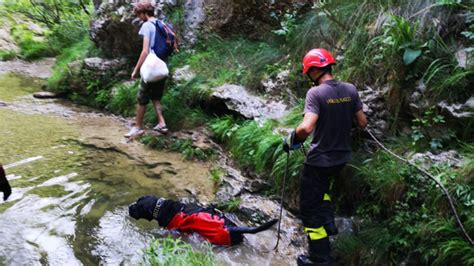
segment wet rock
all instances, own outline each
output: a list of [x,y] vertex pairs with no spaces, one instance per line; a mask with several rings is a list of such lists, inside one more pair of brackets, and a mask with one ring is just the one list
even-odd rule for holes
[[173,76],[173,80],[175,80],[177,82],[187,82],[193,79],[196,75],[192,70],[191,70],[189,65],[186,65],[182,67],[175,70]]
[[52,92],[44,91],[40,91],[42,92],[37,92],[33,94],[34,99],[35,98],[42,99],[48,99],[59,98],[60,96],[60,94]]
[[0,107],[5,107],[8,105],[4,102],[1,102],[0,100]]
[[260,83],[265,93],[273,97],[274,99],[287,102],[289,105],[293,106],[297,104],[298,99],[294,93],[290,89],[288,84],[290,71],[288,70],[284,70],[274,76],[264,80]]
[[222,113],[229,113],[237,115],[247,119],[252,119],[256,118],[265,119],[278,119],[284,117],[287,112],[287,106],[282,103],[264,99],[260,97],[249,94],[247,90],[244,87],[236,85],[225,84],[225,85],[213,89],[210,102],[211,108],[217,112]]
[[[302,222],[284,208],[281,223],[281,235],[280,246],[285,248],[279,248],[277,254],[281,256],[287,256],[295,259],[299,254],[304,252],[306,248],[306,237],[302,229]],[[247,194],[241,195],[241,203],[237,212],[247,220],[255,224],[259,224],[272,219],[278,219],[279,215],[280,207],[278,203],[263,197]],[[276,235],[277,225],[271,230],[274,230]]]
[[438,154],[434,154],[430,152],[422,153],[417,153],[413,155],[410,159],[410,161],[419,165],[426,170],[430,169],[432,165],[437,164],[446,164],[452,167],[460,167],[463,162],[463,158],[458,152],[454,150],[449,150],[451,151],[442,152]]

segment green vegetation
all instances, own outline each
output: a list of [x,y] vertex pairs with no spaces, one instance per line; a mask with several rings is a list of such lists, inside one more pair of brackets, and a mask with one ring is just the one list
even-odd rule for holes
[[275,64],[284,62],[284,53],[276,47],[268,43],[251,41],[242,38],[224,39],[216,35],[212,35],[200,41],[196,48],[196,52],[182,52],[173,57],[173,62],[182,65],[188,64],[199,75],[205,78],[209,87],[215,87],[227,83],[241,84],[252,88],[259,86],[259,82],[264,76],[267,69]]
[[241,202],[241,198],[235,198],[228,201],[220,203],[217,205],[217,209],[218,209],[225,212],[231,213],[236,211],[239,209]]
[[61,83],[69,77],[70,77],[71,72],[69,64],[76,60],[84,58],[92,46],[92,42],[88,38],[84,38],[83,40],[75,44],[68,48],[65,48],[61,53],[56,59],[55,65],[53,68],[53,72],[51,76],[48,80],[48,84],[49,88],[55,91],[62,92],[67,92],[69,88],[66,84]]
[[[217,139],[225,144],[240,167],[248,170],[255,171],[263,177],[274,182],[276,186],[274,186],[275,192],[280,189],[286,163],[287,157],[282,148],[283,133],[278,133],[273,129],[279,124],[274,121],[268,121],[263,126],[254,121],[237,121],[233,118],[229,116],[213,120],[209,125]],[[297,152],[290,157],[289,176],[291,191],[295,192],[300,168],[304,159],[303,153]]]
[[[344,264],[353,262],[354,258],[359,258],[359,263],[370,264],[384,264],[388,263],[399,264],[402,260],[408,263],[418,263],[438,265],[456,264],[461,265],[471,265],[474,261],[474,248],[462,237],[450,210],[446,199],[432,181],[410,167],[395,160],[385,153],[380,151],[369,157],[358,154],[364,158],[357,168],[358,178],[363,180],[352,184],[352,189],[359,191],[346,201],[357,201],[357,214],[363,221],[360,227],[360,232],[355,235],[339,237],[336,242],[336,252]],[[459,169],[454,169],[445,164],[434,164],[429,171],[434,173],[456,199],[458,203],[457,207],[468,232],[474,232],[474,220],[472,214],[474,204],[472,193],[474,182],[472,174],[473,145],[465,145],[462,149],[467,159],[466,164]],[[392,145],[393,149],[401,154],[408,146],[400,144]]]
[[16,56],[16,52],[14,51],[4,51],[0,50],[0,61],[7,61],[15,58]]
[[[461,168],[440,164],[433,165],[430,170],[443,182],[456,200],[461,217],[470,233],[474,234],[474,196],[472,190],[474,179],[474,145],[469,133],[472,122],[460,130],[451,125],[435,106],[441,99],[450,102],[465,102],[472,94],[474,71],[469,63],[463,64],[456,55],[461,48],[468,60],[472,60],[474,49],[474,10],[463,1],[429,0],[418,4],[413,1],[334,1],[318,1],[308,12],[284,14],[278,26],[262,34],[262,38],[250,40],[236,34],[225,38],[215,35],[201,36],[194,50],[183,51],[172,57],[170,64],[171,71],[187,64],[196,75],[191,81],[169,80],[162,102],[164,115],[171,130],[187,129],[207,125],[241,168],[273,183],[271,194],[279,191],[288,157],[282,149],[282,138],[302,120],[303,100],[281,121],[243,121],[231,116],[215,117],[207,105],[213,88],[226,83],[241,84],[258,93],[261,80],[285,70],[290,70],[289,88],[302,98],[310,85],[301,74],[301,57],[310,49],[316,47],[327,48],[336,55],[338,63],[334,70],[337,78],[356,84],[361,90],[366,84],[385,93],[392,133],[386,136],[391,148],[403,155],[430,151],[436,153],[452,149],[459,150],[466,160]],[[331,187],[339,212],[360,217],[362,221],[357,235],[337,237],[335,244],[337,256],[343,264],[459,264],[474,265],[474,250],[461,236],[444,197],[432,182],[410,167],[399,162],[382,151],[366,152],[357,149],[351,167],[342,179],[336,178]],[[47,28],[43,34],[29,32],[24,24],[13,28],[14,37],[21,49],[19,56],[30,58],[60,54],[49,84],[52,89],[66,93],[74,100],[128,117],[135,116],[137,82],[123,84],[109,76],[98,79],[85,74],[78,83],[62,83],[69,78],[72,62],[89,55],[95,49],[82,30],[88,19],[82,7],[71,1],[55,16],[51,14],[49,21],[40,21],[37,16],[40,9],[35,9],[29,18]],[[154,241],[146,251],[147,263],[163,265],[200,264],[201,255],[211,265],[208,255],[195,252],[181,241],[168,240]],[[193,147],[192,141],[146,135],[142,141],[151,147],[181,152],[186,159],[209,160],[214,156],[214,152]],[[297,197],[299,175],[304,159],[303,152],[297,151],[290,156],[288,195],[290,201]],[[418,86],[425,87],[422,97],[426,104],[417,112],[411,113],[406,100]],[[178,30],[183,28],[184,12],[182,7],[166,11]],[[221,204],[220,208],[226,211],[235,211],[241,202],[238,198]],[[149,104],[145,117],[145,124],[156,125],[155,111]],[[212,169],[209,176],[217,185],[223,174],[220,169]],[[5,60],[15,55],[7,51],[0,52],[0,59]],[[71,91],[74,84],[74,89],[82,89],[86,99]],[[28,5],[27,1],[18,1],[19,5]],[[75,23],[80,26],[74,27],[67,23]]]
[[217,187],[220,183],[222,178],[225,174],[222,170],[223,169],[218,168],[214,168],[210,170],[210,177],[211,179]]
[[11,30],[12,36],[16,43],[17,43],[21,50],[20,55],[26,59],[35,59],[43,57],[51,56],[55,55],[55,51],[51,48],[45,40],[45,36],[35,36],[33,32],[28,28],[28,25],[24,24],[20,24],[15,26]]
[[22,58],[30,60],[44,57],[53,56],[63,53],[63,49],[67,48],[83,40],[88,34],[89,15],[92,9],[91,5],[91,1],[86,0],[82,1],[48,0],[41,1],[37,0],[23,0],[17,1],[5,0],[0,8],[0,13],[10,24],[14,25],[11,29],[11,33],[15,41],[20,48],[19,54]]
[[144,263],[148,265],[157,266],[185,266],[189,265],[204,266],[220,265],[216,260],[210,245],[203,245],[202,251],[196,251],[191,245],[184,242],[180,239],[175,239],[168,237],[169,238],[160,239],[152,241],[144,251]]

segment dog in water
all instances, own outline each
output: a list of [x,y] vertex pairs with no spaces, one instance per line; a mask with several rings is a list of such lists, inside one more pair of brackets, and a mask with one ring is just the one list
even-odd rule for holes
[[6,175],[2,165],[0,163],[0,191],[3,192],[3,198],[5,202],[11,194],[11,188],[6,177]]
[[152,196],[145,196],[138,199],[137,202],[129,206],[129,212],[130,216],[136,219],[144,218],[149,221],[157,220],[159,225],[170,230],[177,230],[184,233],[197,233],[213,244],[227,246],[239,244],[243,241],[243,234],[254,234],[268,229],[275,224],[278,220],[272,220],[258,227],[244,227],[238,226],[228,218],[221,212],[213,207],[205,208],[198,206],[165,199]]

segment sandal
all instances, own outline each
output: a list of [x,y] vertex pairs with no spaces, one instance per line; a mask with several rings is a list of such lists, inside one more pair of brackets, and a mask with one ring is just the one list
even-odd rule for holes
[[154,130],[164,134],[166,134],[168,131],[167,127],[165,126],[156,125],[153,129]]

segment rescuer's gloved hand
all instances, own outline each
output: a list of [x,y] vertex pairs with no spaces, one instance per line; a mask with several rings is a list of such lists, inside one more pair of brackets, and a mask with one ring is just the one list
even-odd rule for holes
[[0,191],[3,192],[3,198],[5,202],[11,194],[11,188],[9,184],[7,178],[6,180],[6,175],[2,166],[0,164]]
[[302,144],[301,142],[297,142],[295,138],[296,134],[296,132],[294,129],[287,137],[283,139],[283,150],[288,153],[290,152],[288,151],[295,150],[301,148]]

